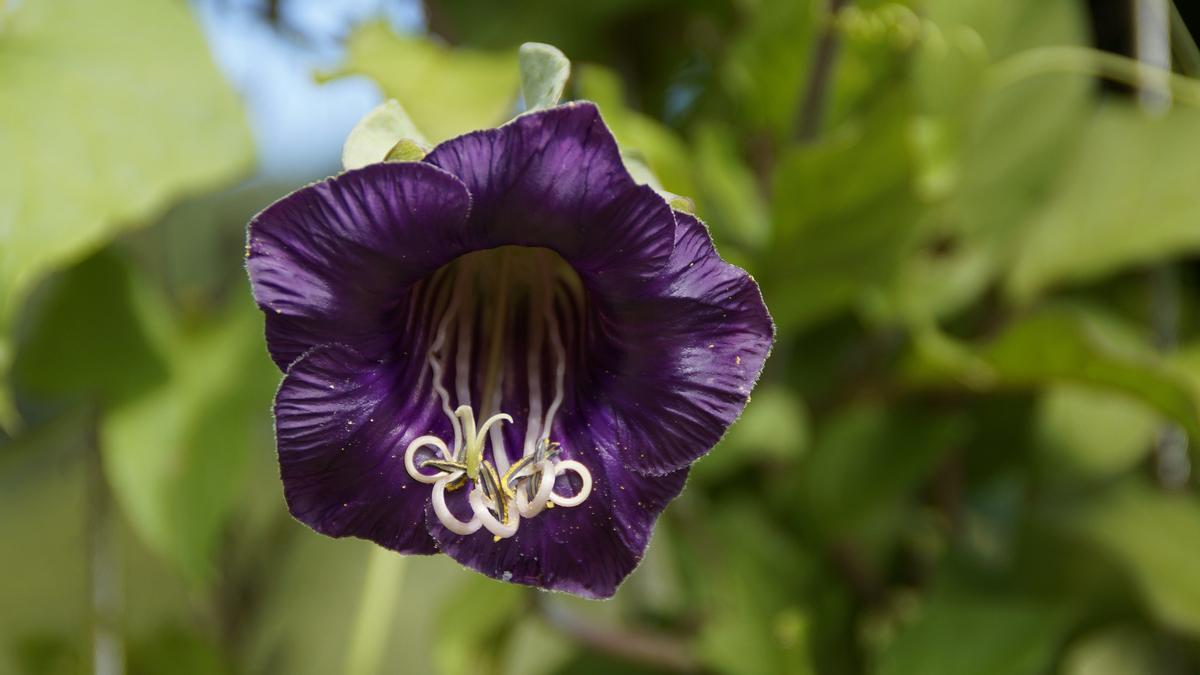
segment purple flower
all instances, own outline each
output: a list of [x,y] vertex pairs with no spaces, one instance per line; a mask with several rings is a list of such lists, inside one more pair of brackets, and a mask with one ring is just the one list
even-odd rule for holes
[[720,260],[702,223],[672,209],[652,188],[635,184],[622,164],[615,142],[593,105],[581,102],[522,116],[502,127],[468,134],[441,144],[421,162],[373,164],[306,187],[271,205],[250,223],[247,264],[255,298],[265,313],[270,356],[286,374],[275,403],[278,456],[287,504],[295,517],[323,535],[364,537],[403,554],[445,553],[464,565],[494,578],[597,598],[611,596],[644,554],[655,519],[682,488],[690,465],[716,443],[746,404],[771,345],[773,326],[756,284],[745,272]]

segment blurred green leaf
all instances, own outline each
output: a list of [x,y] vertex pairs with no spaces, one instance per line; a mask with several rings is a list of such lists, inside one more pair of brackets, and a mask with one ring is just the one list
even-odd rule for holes
[[88,542],[84,536],[90,505],[82,457],[85,450],[87,415],[72,415],[29,430],[13,443],[0,443],[0,527],[0,556],[5,574],[0,575],[0,606],[9,610],[0,612],[0,673],[78,673],[86,651],[81,639],[86,633],[86,617],[89,609]]
[[858,302],[866,291],[893,284],[902,260],[914,244],[919,212],[912,184],[912,163],[903,123],[909,113],[908,95],[894,89],[882,91],[865,115],[848,121],[815,144],[795,144],[782,153],[774,176],[772,210],[775,232],[767,275],[766,297],[782,333],[795,330]]
[[1078,512],[1071,513],[1068,523],[1100,546],[1118,561],[1138,589],[1150,612],[1165,625],[1192,635],[1200,634],[1200,575],[1196,575],[1196,552],[1200,550],[1200,503],[1194,495],[1165,493],[1134,484],[1119,486],[1102,497],[1080,504]]
[[160,627],[155,633],[134,643],[129,650],[128,674],[133,675],[153,675],[169,672],[176,675],[230,675],[235,672],[215,643],[198,632],[182,627]]
[[623,152],[643,160],[665,189],[677,194],[688,196],[695,194],[688,148],[678,136],[660,122],[629,107],[622,92],[621,81],[613,71],[597,65],[583,63],[576,66],[574,76],[574,89],[580,99],[593,101],[598,105],[605,122],[611,129]]
[[435,622],[446,629],[439,632],[432,647],[432,656],[437,672],[447,675],[469,675],[475,673],[500,673],[504,662],[505,639],[519,621],[527,599],[522,588],[497,582],[485,577],[471,575],[456,592],[443,603]]
[[1172,665],[1171,660],[1151,634],[1132,626],[1113,626],[1094,631],[1085,635],[1071,646],[1063,658],[1062,675],[1167,675],[1175,673],[1181,675],[1187,671],[1179,664]]
[[86,671],[85,662],[81,650],[81,646],[60,635],[37,635],[23,638],[14,645],[13,649],[15,660],[19,665],[19,672],[25,675],[71,675]]
[[821,16],[820,4],[809,0],[763,0],[742,5],[745,14],[741,29],[734,36],[720,73],[720,82],[730,103],[742,126],[751,133],[764,134],[778,142],[791,136],[795,122],[796,112],[807,77],[817,23],[813,18]]
[[699,213],[713,229],[718,243],[731,242],[751,249],[763,247],[770,239],[770,226],[768,210],[753,174],[739,155],[736,140],[731,129],[711,124],[700,127],[696,132],[694,142],[694,170]]
[[66,272],[50,290],[19,353],[15,368],[15,379],[21,389],[65,398],[80,397],[87,404],[118,401],[163,380],[167,375],[166,366],[138,318],[131,296],[133,279],[126,264],[112,252],[101,252]]
[[730,475],[746,465],[788,466],[796,462],[807,452],[809,443],[809,425],[807,408],[801,398],[791,389],[781,386],[763,385],[756,389],[743,415],[730,429],[717,448],[695,465],[693,476],[701,480],[717,480]]
[[[91,3],[45,0],[8,6],[0,32],[0,156],[6,159],[0,166],[0,385],[13,358],[9,335],[19,304],[35,283],[49,271],[99,248],[119,230],[141,225],[177,197],[225,183],[247,168],[253,148],[237,98],[210,62],[207,49],[186,5],[168,1],[119,0]],[[14,422],[5,405],[6,391],[0,386],[0,421]]]
[[706,526],[708,534],[721,543],[719,549],[703,550],[700,563],[705,571],[704,605],[708,614],[699,637],[698,652],[703,661],[716,672],[743,675],[774,673],[801,675],[814,672],[810,652],[809,617],[802,590],[812,574],[813,563],[751,503],[725,503]]
[[1086,386],[1065,384],[1048,387],[1040,398],[1037,433],[1044,458],[1053,470],[1067,471],[1069,475],[1093,478],[1107,478],[1127,471],[1150,452],[1162,423],[1160,416],[1140,402],[1122,394]]
[[385,23],[377,22],[359,27],[348,39],[346,62],[337,70],[322,77],[330,78],[351,75],[365,75],[378,83],[387,97],[398,99],[418,126],[434,144],[477,129],[497,126],[511,117],[519,86],[519,70],[516,50],[489,52],[461,48],[451,49],[425,37],[395,34]]
[[107,410],[101,425],[101,442],[106,471],[116,497],[137,531],[155,552],[176,564],[193,581],[210,581],[219,537],[239,493],[250,454],[270,447],[269,412],[271,397],[279,376],[270,364],[261,343],[261,317],[248,298],[240,297],[211,323],[193,327],[171,324],[169,310],[156,305],[151,293],[143,289],[139,301],[144,304],[143,320],[154,334],[167,365],[168,377],[163,383]]
[[565,7],[557,0],[526,0],[505,6],[503,11],[497,11],[496,6],[488,0],[438,0],[429,23],[462,39],[463,43],[498,48],[512,46],[525,41],[537,39],[557,45],[569,54],[588,49],[601,49],[606,41],[604,36],[617,29],[616,25],[625,14],[636,14],[649,8],[682,5],[686,0],[594,0]]
[[944,589],[934,591],[921,608],[915,622],[901,631],[893,643],[884,649],[873,672],[883,675],[1037,675],[1048,671],[1053,656],[1069,626],[1070,613],[1064,608],[1047,602],[1013,596]]
[[794,500],[804,508],[798,510],[817,531],[827,536],[851,534],[864,527],[873,519],[895,515],[900,502],[911,496],[915,486],[925,479],[943,456],[964,440],[969,427],[961,416],[950,414],[934,415],[901,408],[891,409],[876,405],[845,408],[819,429],[812,450],[798,469]]
[[919,356],[908,364],[907,377],[915,384],[927,386],[963,386],[980,391],[1040,387],[1056,383],[1073,382],[1124,392],[1177,421],[1195,438],[1200,438],[1200,394],[1180,368],[1171,364],[1129,335],[1126,329],[1101,313],[1081,307],[1058,306],[1046,308],[1019,319],[986,344],[973,348],[942,336],[933,341],[945,341],[944,348],[929,344],[927,340],[917,339]]
[[1178,107],[1165,117],[1154,119],[1127,103],[1109,103],[1100,107],[1086,125],[1086,138],[1068,176],[1045,211],[1036,219],[1022,245],[1017,261],[1007,281],[1007,291],[1022,302],[1051,286],[1094,280],[1123,268],[1200,250],[1200,204],[1195,197],[1195,187],[1200,180],[1200,168],[1195,161],[1194,149],[1200,145],[1200,111]]
[[917,114],[910,124],[919,191],[929,208],[925,245],[906,261],[900,291],[905,309],[939,317],[960,310],[986,290],[989,283],[1009,265],[1018,243],[1035,215],[1053,195],[1061,173],[1068,165],[1092,103],[1092,82],[1078,75],[1047,74],[1002,88],[991,87],[988,77],[1004,59],[1037,47],[1086,44],[1088,27],[1079,2],[934,0],[920,4],[927,34],[916,49],[911,80],[917,102]]

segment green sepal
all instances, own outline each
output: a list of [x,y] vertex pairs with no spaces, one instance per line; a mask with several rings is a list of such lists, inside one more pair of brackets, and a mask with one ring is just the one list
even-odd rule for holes
[[562,52],[551,45],[531,42],[522,44],[519,49],[519,63],[521,78],[521,89],[527,112],[556,106],[563,94],[571,70],[570,61]]
[[353,128],[347,138],[342,150],[342,163],[345,171],[384,161],[413,161],[421,159],[427,151],[428,142],[398,101],[390,99],[372,109]]

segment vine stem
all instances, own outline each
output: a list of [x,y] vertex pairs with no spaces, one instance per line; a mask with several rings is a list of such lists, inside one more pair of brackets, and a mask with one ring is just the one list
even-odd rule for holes
[[1056,46],[1033,48],[1016,54],[995,64],[989,74],[988,85],[997,89],[1008,87],[1035,76],[1051,74],[1076,74],[1100,77],[1139,88],[1146,82],[1161,82],[1177,101],[1195,107],[1200,107],[1200,81],[1152,66],[1124,56],[1084,47]]
[[344,671],[346,675],[375,675],[380,672],[387,637],[392,627],[398,595],[403,579],[406,558],[382,547],[373,546],[367,560],[359,607],[352,629]]
[[813,53],[812,62],[796,122],[796,139],[802,142],[810,142],[816,139],[820,132],[824,117],[833,68],[840,46],[839,34],[834,21],[837,14],[846,3],[846,0],[829,0],[825,26],[823,26]]
[[125,652],[121,626],[121,617],[123,610],[123,577],[119,533],[113,513],[113,499],[103,471],[99,432],[100,414],[98,404],[90,413],[88,422],[86,456],[85,460],[89,500],[88,523],[88,552],[90,579],[92,634],[92,671],[94,675],[120,675],[125,672]]
[[700,665],[682,640],[641,630],[635,631],[595,625],[551,600],[548,593],[532,592],[531,596],[533,605],[547,624],[569,637],[577,643],[595,651],[611,655],[630,662],[644,665],[669,672],[692,673],[700,672]]
[[[1171,12],[1174,8],[1170,0],[1134,0],[1136,20],[1136,53],[1139,64],[1155,67],[1158,74],[1152,78],[1145,75],[1138,92],[1140,105],[1148,114],[1156,116],[1165,114],[1171,106],[1171,91],[1163,83],[1172,66]],[[1163,353],[1174,351],[1178,341],[1181,290],[1179,276],[1174,263],[1166,259],[1150,271],[1151,305],[1151,323],[1155,347]],[[1191,463],[1188,453],[1189,439],[1182,427],[1175,423],[1165,423],[1159,431],[1153,447],[1156,461],[1156,475],[1160,484],[1167,489],[1181,489],[1187,484],[1191,471]]]

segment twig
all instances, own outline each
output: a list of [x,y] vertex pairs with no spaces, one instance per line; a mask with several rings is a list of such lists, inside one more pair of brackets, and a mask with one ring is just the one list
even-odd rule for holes
[[829,0],[828,12],[813,54],[812,63],[796,123],[796,138],[802,142],[811,142],[817,138],[823,124],[833,67],[840,47],[840,38],[834,19],[842,7],[846,4],[846,0]]
[[92,671],[94,675],[119,675],[125,671],[125,657],[121,626],[123,590],[119,535],[113,515],[112,497],[103,470],[99,433],[100,414],[97,406],[89,415],[87,435],[86,464],[89,500],[88,531],[92,626]]
[[[1171,65],[1171,33],[1169,17],[1171,4],[1168,0],[1136,0],[1137,63],[1154,68],[1154,74],[1143,74],[1139,89],[1139,101],[1143,109],[1150,115],[1166,114],[1171,102],[1169,80]],[[1168,353],[1176,348],[1178,340],[1180,304],[1180,281],[1172,261],[1164,261],[1150,271],[1151,300],[1151,323],[1154,345],[1159,352]],[[1186,485],[1191,472],[1187,435],[1178,424],[1166,423],[1160,429],[1154,444],[1155,473],[1160,486],[1169,489],[1179,489]]]
[[403,578],[405,558],[383,547],[375,546],[369,552],[358,613],[352,628],[345,669],[346,675],[369,675],[380,672],[388,635],[391,630],[397,604],[396,600]]
[[532,604],[547,624],[589,649],[614,656],[627,661],[677,673],[700,673],[700,665],[692,655],[684,642],[678,638],[642,631],[632,631],[593,624],[553,601],[548,593],[532,592]]

